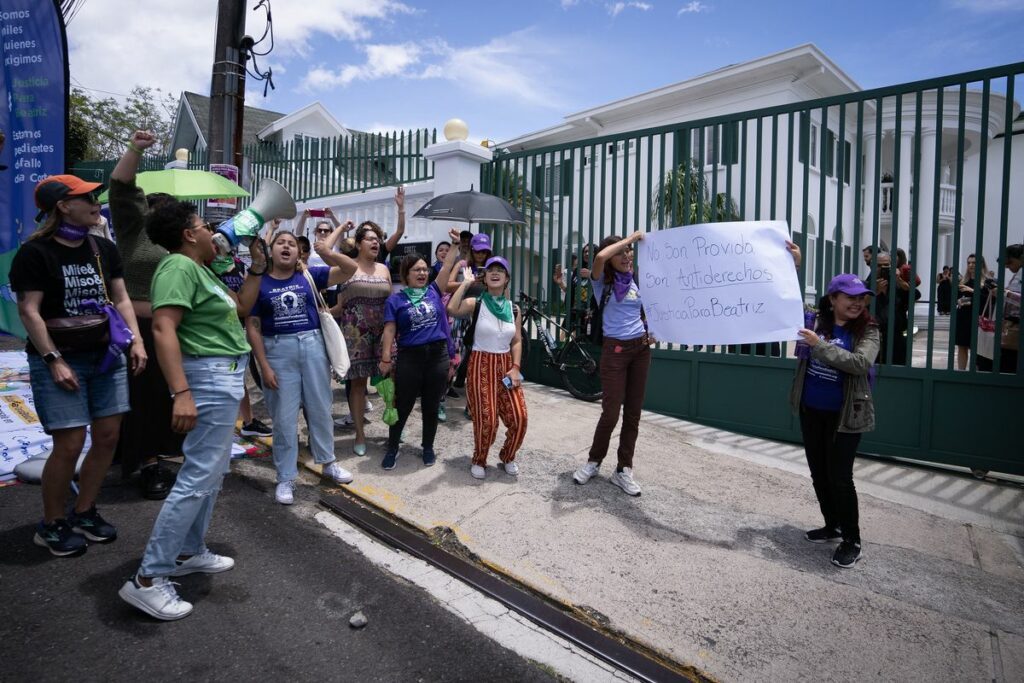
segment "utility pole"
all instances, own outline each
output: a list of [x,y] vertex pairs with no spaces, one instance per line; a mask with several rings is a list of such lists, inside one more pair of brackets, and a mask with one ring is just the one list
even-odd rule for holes
[[215,49],[210,96],[209,132],[208,149],[210,163],[232,164],[238,168],[242,166],[241,141],[243,121],[245,77],[245,58],[241,49],[243,43],[245,24],[245,9],[244,0],[219,0]]

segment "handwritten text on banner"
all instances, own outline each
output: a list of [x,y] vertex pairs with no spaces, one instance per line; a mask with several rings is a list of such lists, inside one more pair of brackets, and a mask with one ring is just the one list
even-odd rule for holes
[[720,345],[792,340],[803,325],[803,304],[793,260],[785,245],[789,233],[784,221],[748,221],[693,225],[648,233],[639,244],[639,286],[651,334],[660,341],[693,345]]

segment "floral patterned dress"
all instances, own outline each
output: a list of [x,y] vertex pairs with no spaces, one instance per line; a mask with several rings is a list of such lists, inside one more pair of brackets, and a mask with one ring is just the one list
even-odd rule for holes
[[339,303],[335,310],[336,317],[346,342],[351,364],[345,379],[370,377],[378,373],[381,350],[381,341],[384,324],[384,303],[391,293],[391,276],[384,277],[357,272],[339,287]]

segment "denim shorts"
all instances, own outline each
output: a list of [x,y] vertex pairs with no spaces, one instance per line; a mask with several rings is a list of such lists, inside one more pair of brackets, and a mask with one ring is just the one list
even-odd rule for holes
[[46,433],[56,430],[80,427],[91,424],[95,419],[125,413],[130,410],[126,363],[124,356],[106,373],[100,374],[96,371],[106,352],[66,354],[64,359],[77,375],[79,386],[78,391],[68,391],[59,387],[54,381],[49,367],[39,355],[28,354],[30,377],[36,412]]

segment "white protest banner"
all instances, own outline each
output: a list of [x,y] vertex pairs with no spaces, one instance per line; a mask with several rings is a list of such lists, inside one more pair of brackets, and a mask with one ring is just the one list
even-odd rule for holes
[[692,345],[731,345],[796,339],[796,330],[803,327],[803,301],[793,260],[785,245],[788,235],[787,224],[782,221],[747,221],[694,225],[647,233],[639,244],[639,287],[651,334],[660,341]]

